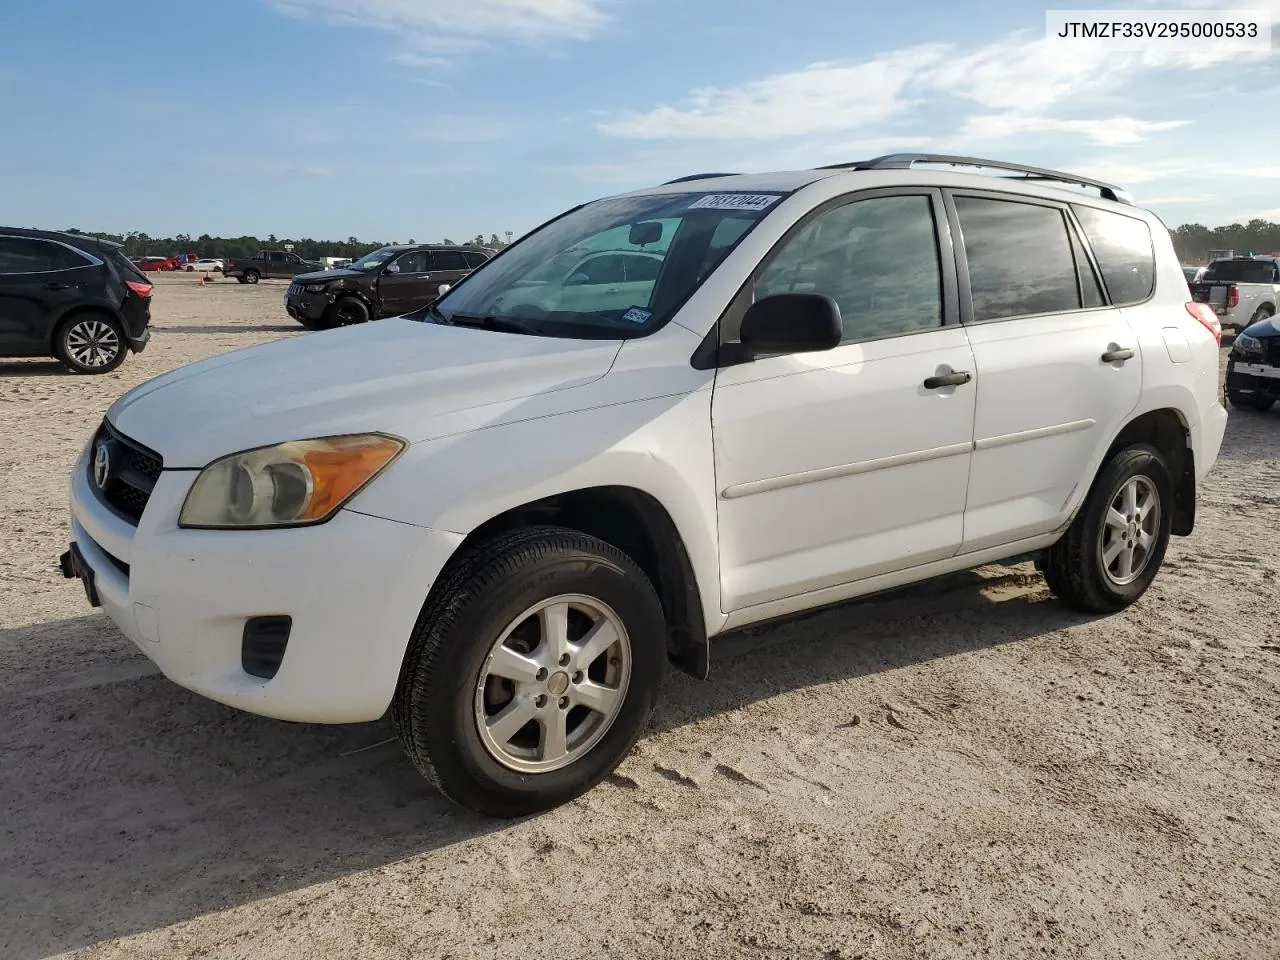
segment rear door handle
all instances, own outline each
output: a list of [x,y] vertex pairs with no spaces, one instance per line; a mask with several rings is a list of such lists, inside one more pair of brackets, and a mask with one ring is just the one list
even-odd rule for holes
[[1107,363],[1123,362],[1134,357],[1136,352],[1132,349],[1125,348],[1109,350],[1101,356],[1102,362]]
[[949,374],[930,377],[924,380],[923,386],[930,390],[966,384],[972,379],[970,373],[966,371],[956,371]]
[[55,282],[51,282],[44,284],[44,289],[52,291],[60,291],[67,288],[66,284]]

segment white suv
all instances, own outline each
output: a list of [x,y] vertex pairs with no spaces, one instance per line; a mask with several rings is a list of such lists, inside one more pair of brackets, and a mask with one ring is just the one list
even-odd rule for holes
[[173,682],[226,704],[272,717],[311,722],[373,721],[390,710],[410,758],[451,799],[494,816],[519,815],[568,801],[605,777],[642,734],[667,662],[705,678],[709,638],[734,628],[1013,556],[1036,556],[1051,588],[1074,608],[1114,612],[1139,598],[1157,573],[1170,536],[1192,531],[1197,487],[1217,457],[1227,418],[1219,397],[1219,322],[1190,295],[1166,228],[1113,187],[1068,174],[965,158],[901,155],[836,168],[764,175],[707,175],[584,204],[538,228],[418,313],[226,354],[158,377],[119,398],[84,451],[71,477],[72,546],[61,565]]

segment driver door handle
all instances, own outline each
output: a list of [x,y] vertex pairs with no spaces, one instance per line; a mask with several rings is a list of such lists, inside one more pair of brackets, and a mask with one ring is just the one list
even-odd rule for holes
[[1123,362],[1134,357],[1136,352],[1133,349],[1126,348],[1122,349],[1115,349],[1105,352],[1101,357],[1102,362],[1107,363]]
[[949,374],[937,376],[932,376],[924,380],[923,387],[931,390],[966,384],[972,379],[970,373],[966,371],[956,371]]
[[44,285],[44,289],[52,291],[60,291],[66,289],[68,285],[58,282],[49,282]]

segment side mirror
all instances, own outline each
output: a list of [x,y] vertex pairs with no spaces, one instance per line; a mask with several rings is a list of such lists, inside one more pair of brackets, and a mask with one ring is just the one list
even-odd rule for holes
[[663,226],[660,222],[652,221],[633,223],[629,231],[629,241],[631,245],[642,246],[659,241],[663,234]]
[[451,284],[444,283],[439,285],[437,292],[437,297],[440,297],[444,295],[451,289]]
[[744,347],[757,354],[783,354],[824,351],[838,346],[843,336],[841,313],[837,302],[827,295],[807,293],[786,293],[766,297],[754,303],[746,312],[741,324],[740,339]]

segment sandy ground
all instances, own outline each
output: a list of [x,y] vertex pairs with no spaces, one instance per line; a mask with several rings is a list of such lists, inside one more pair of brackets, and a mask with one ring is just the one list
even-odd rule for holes
[[1029,567],[991,568],[732,637],[716,647],[709,684],[671,675],[654,728],[611,780],[574,804],[522,823],[490,823],[449,806],[420,781],[392,741],[390,724],[316,728],[261,719],[215,705],[168,683],[54,567],[68,537],[64,489],[70,464],[114,396],[151,375],[217,352],[301,332],[280,306],[283,284],[198,286],[180,275],[159,280],[152,346],[111,376],[75,379],[50,362],[0,362],[0,511],[0,956],[171,957],[655,957],[968,958],[979,957],[1272,958],[1280,956],[1280,631],[1277,619],[1280,415],[1233,412],[1222,457],[1203,496],[1197,533],[1174,543],[1166,567],[1143,602],[1120,616],[1094,620],[1065,611]]

